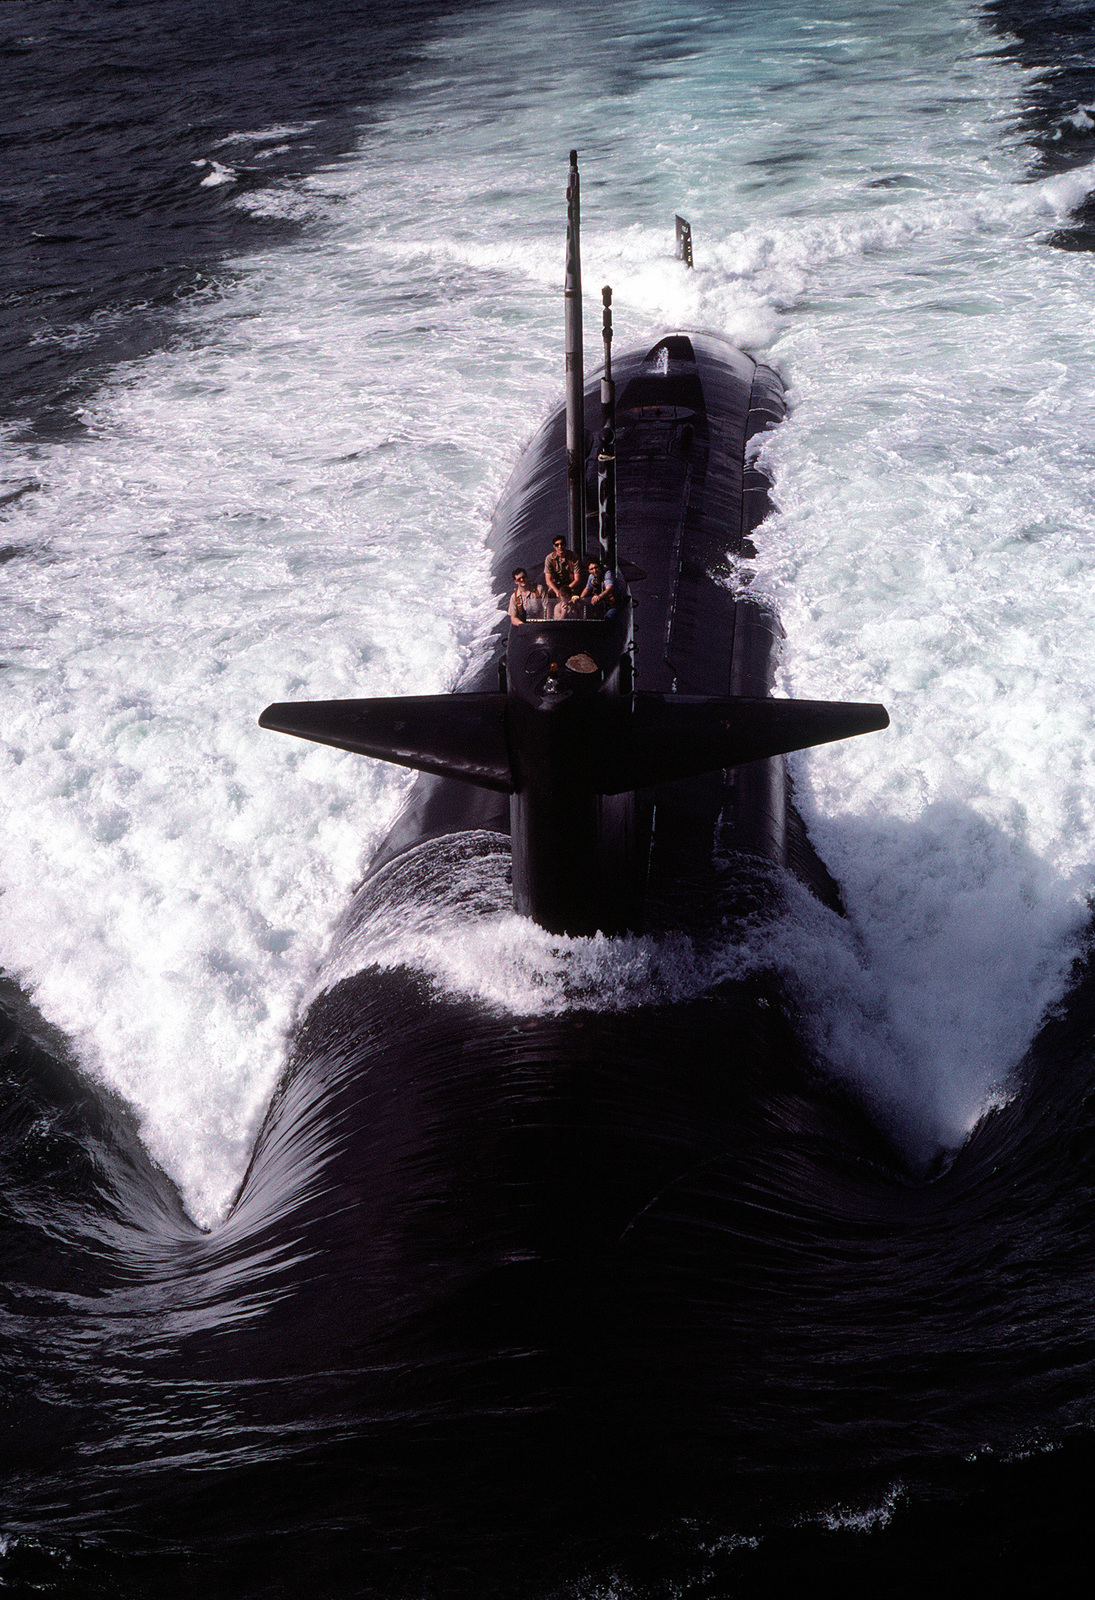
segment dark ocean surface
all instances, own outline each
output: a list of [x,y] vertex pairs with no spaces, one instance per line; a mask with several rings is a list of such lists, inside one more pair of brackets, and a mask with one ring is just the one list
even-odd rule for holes
[[[288,3],[178,6],[115,0],[92,6],[13,1],[3,14],[3,285],[0,363],[4,415],[34,429],[63,432],[75,426],[74,406],[109,365],[144,353],[172,335],[172,312],[188,295],[216,293],[230,256],[294,234],[292,222],[256,217],[225,203],[223,191],[196,182],[195,164],[231,159],[236,191],[297,178],[354,148],[377,102],[393,88],[440,7],[430,4],[387,5],[381,0],[326,7]],[[225,139],[271,129],[283,130],[279,138]]]
[[[1095,1477],[1095,968],[1081,929],[1069,978],[999,1100],[960,1146],[918,1166],[864,1092],[824,1072],[797,991],[766,963],[681,996],[610,1010],[593,998],[533,1015],[436,986],[409,962],[375,965],[321,988],[297,1036],[237,1204],[210,1228],[195,1224],[182,1167],[150,1154],[140,1107],[95,1070],[13,951],[0,991],[0,1590],[20,1597],[495,1597],[499,1600],[724,1600],[832,1587],[844,1595],[1073,1594],[1092,1569]],[[297,185],[366,151],[390,99],[438,62],[465,18],[462,8],[429,4],[11,0],[3,7],[0,414],[22,465],[5,474],[0,569],[13,594],[39,552],[17,518],[42,485],[23,469],[38,451],[82,447],[98,388],[126,363],[211,346],[188,315],[247,277],[240,258],[306,249],[331,224],[293,207]],[[1030,184],[1095,162],[1095,4],[1042,2],[972,11],[986,60],[1024,69],[1023,99],[1000,136],[1018,143]],[[664,7],[618,40],[607,97],[692,70],[689,14]],[[1036,240],[1043,253],[1095,251],[1095,183]],[[630,1151],[677,1139],[664,1190],[644,1204],[628,1187]],[[447,861],[376,914],[412,922],[424,893],[447,894],[462,865]],[[486,62],[483,117],[505,118],[510,88]],[[537,37],[523,70],[551,86],[551,29]],[[496,15],[518,33],[519,7],[465,7],[484,40]],[[427,341],[445,334],[444,317],[407,296]],[[760,177],[774,185],[805,155],[784,151]],[[453,146],[478,115],[473,72]],[[464,346],[437,381],[459,395]],[[590,1214],[618,1221],[614,1238],[588,1236]],[[613,1062],[592,1098],[582,1064]],[[498,1194],[521,1193],[521,1216],[498,1212]],[[447,440],[415,438],[444,465]],[[490,291],[490,260],[471,259]]]

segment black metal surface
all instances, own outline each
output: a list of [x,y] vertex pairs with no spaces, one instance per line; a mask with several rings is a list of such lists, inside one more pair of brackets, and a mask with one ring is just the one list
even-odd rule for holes
[[469,693],[452,695],[272,704],[259,718],[261,727],[506,793],[512,792],[513,783],[504,729],[504,693]]

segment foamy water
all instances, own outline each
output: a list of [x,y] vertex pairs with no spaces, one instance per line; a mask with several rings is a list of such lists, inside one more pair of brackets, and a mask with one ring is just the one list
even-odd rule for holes
[[[891,731],[796,759],[800,798],[817,845],[845,890],[847,927],[792,890],[787,918],[698,953],[687,940],[559,941],[459,896],[370,934],[357,959],[413,960],[445,984],[518,1008],[673,997],[763,962],[790,974],[828,1067],[855,1081],[916,1153],[959,1139],[1006,1085],[1047,1004],[1059,996],[1092,888],[1092,460],[1092,262],[1039,241],[1095,184],[1095,171],[1028,185],[1012,124],[1024,77],[990,54],[973,7],[941,1],[921,7],[779,4],[682,14],[670,5],[491,8],[446,20],[408,86],[351,160],[298,184],[222,196],[225,204],[315,219],[305,242],[238,263],[239,282],[189,312],[177,347],[121,370],[94,400],[88,441],[6,453],[4,479],[43,485],[9,507],[0,701],[0,956],[96,1072],[138,1107],[149,1145],[204,1222],[224,1213],[303,1004],[326,981],[325,951],[353,884],[398,807],[408,775],[257,730],[269,700],[440,691],[473,659],[495,614],[482,541],[495,498],[522,445],[560,393],[561,211],[568,147],[582,151],[586,285],[613,282],[621,349],[680,325],[720,330],[777,364],[791,386],[793,416],[766,444],[781,510],[763,531],[757,581],[777,599],[788,635],[782,688],[792,694],[885,700]],[[673,211],[692,216],[696,270],[672,260]],[[240,131],[219,167],[279,130]],[[213,152],[194,150],[196,187],[216,171]]]

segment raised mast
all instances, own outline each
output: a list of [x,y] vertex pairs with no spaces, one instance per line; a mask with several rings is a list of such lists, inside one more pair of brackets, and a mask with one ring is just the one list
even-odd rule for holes
[[565,293],[566,430],[569,542],[584,567],[586,556],[585,525],[585,467],[584,372],[582,326],[580,242],[580,185],[576,150],[571,150],[567,197],[567,223]]
[[616,473],[615,450],[615,385],[612,378],[611,359],[612,330],[611,287],[606,285],[602,291],[603,316],[602,331],[604,350],[604,373],[601,382],[602,418],[601,444],[598,459],[598,532],[601,562],[614,573],[617,564],[616,545]]

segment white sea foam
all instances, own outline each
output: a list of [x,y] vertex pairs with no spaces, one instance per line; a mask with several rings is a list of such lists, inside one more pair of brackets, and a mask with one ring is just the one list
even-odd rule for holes
[[233,206],[254,216],[286,220],[297,223],[321,223],[334,221],[337,213],[320,184],[313,182],[296,182],[287,180],[240,192],[233,197]]
[[[686,994],[764,960],[794,981],[821,1060],[858,1084],[917,1152],[958,1139],[1006,1086],[1044,1007],[1059,995],[1095,877],[1091,808],[1092,428],[1090,257],[1047,249],[1040,236],[1094,186],[1091,170],[1029,184],[1012,124],[1025,76],[983,47],[976,7],[940,0],[913,9],[834,2],[807,15],[785,0],[681,16],[673,5],[618,3],[454,13],[352,162],[239,199],[324,218],[324,231],[243,263],[223,300],[194,307],[177,347],[120,370],[88,411],[88,441],[9,450],[3,477],[44,485],[6,507],[5,628],[0,677],[0,961],[18,973],[95,1070],[139,1107],[148,1141],[203,1221],[222,1214],[283,1057],[287,1028],[326,973],[322,957],[354,879],[397,808],[407,775],[257,731],[254,717],[268,700],[438,690],[453,682],[494,616],[482,539],[492,503],[520,447],[559,392],[560,207],[569,145],[583,150],[587,284],[613,283],[622,348],[678,325],[717,328],[775,360],[792,384],[793,417],[766,443],[782,511],[763,533],[757,580],[778,600],[787,628],[786,692],[886,700],[893,730],[797,761],[801,802],[852,913],[846,926],[799,895],[783,922],[699,951],[689,940],[553,941],[512,918],[498,883],[486,918],[416,906],[347,959],[411,960],[489,1003],[532,1009]],[[672,212],[692,217],[696,270],[672,260]],[[239,145],[297,134],[303,127],[239,135]]]
[[204,167],[209,169],[200,180],[200,187],[218,187],[237,182],[237,173],[234,169],[212,159],[193,160],[192,165],[200,168]]
[[217,141],[217,148],[231,145],[246,144],[257,146],[279,143],[286,139],[295,138],[308,132],[318,124],[315,119],[293,124],[274,125],[261,130],[234,132]]
[[667,1003],[698,997],[722,979],[742,976],[765,961],[765,944],[753,930],[739,929],[733,938],[701,942],[684,931],[660,936],[574,937],[552,935],[512,911],[508,847],[498,835],[469,835],[450,850],[431,842],[395,862],[368,912],[339,933],[317,982],[316,993],[369,966],[385,969],[407,965],[427,973],[441,991],[474,995],[492,1009],[513,1014],[555,1014],[574,1007],[594,1006],[601,1011],[622,1011],[642,1004]]
[[906,1497],[905,1486],[899,1482],[892,1486],[878,1503],[864,1507],[836,1506],[815,1519],[830,1532],[851,1532],[868,1533],[878,1528],[887,1526]]
[[1045,179],[1038,186],[1038,191],[1043,196],[1048,207],[1058,216],[1064,215],[1078,206],[1095,190],[1095,162]]

